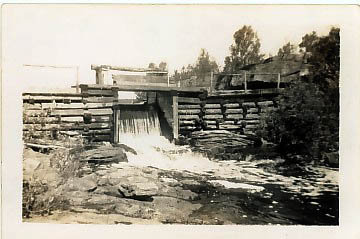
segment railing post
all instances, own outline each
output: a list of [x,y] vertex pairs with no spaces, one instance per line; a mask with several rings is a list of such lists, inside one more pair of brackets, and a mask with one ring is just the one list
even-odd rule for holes
[[213,92],[213,79],[214,75],[212,70],[211,72],[210,85],[210,93]]
[[280,89],[280,87],[281,75],[282,74],[278,73],[278,80],[277,85],[277,89]]
[[247,93],[247,74],[248,73],[244,72],[244,85],[245,93]]

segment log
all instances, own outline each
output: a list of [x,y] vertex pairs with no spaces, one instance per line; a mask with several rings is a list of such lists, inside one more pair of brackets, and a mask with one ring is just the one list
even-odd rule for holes
[[216,120],[206,120],[204,121],[205,125],[216,125],[217,124]]
[[195,125],[195,121],[191,120],[180,120],[179,122],[180,126],[194,126]]
[[49,115],[50,115],[50,111],[44,110],[26,110],[22,112],[25,117],[45,117]]
[[26,110],[41,110],[42,108],[41,103],[30,104],[28,103],[23,103],[23,109]]
[[246,114],[246,117],[244,118],[249,119],[259,119],[260,117],[260,115],[258,114]]
[[109,102],[107,103],[104,102],[100,103],[87,103],[83,106],[88,109],[99,108],[110,108],[112,107],[114,103],[113,102]]
[[103,109],[89,109],[85,112],[88,113],[90,113],[92,115],[97,115],[95,116],[104,115],[111,115],[113,114],[113,110],[110,108],[105,108]]
[[82,101],[85,103],[107,103],[114,102],[114,100],[118,100],[113,97],[84,97]]
[[242,114],[243,113],[243,109],[239,109],[231,108],[232,109],[227,109],[225,110],[225,114]]
[[23,100],[28,101],[35,101],[33,102],[40,101],[48,101],[50,102],[55,101],[62,102],[67,100],[68,101],[75,101],[79,102],[82,101],[82,97],[80,96],[53,96],[35,95],[24,95],[23,98]]
[[200,120],[200,119],[198,115],[179,115],[179,120]]
[[98,123],[105,122],[111,122],[112,120],[112,116],[92,116],[91,118],[91,122],[94,123],[94,122]]
[[239,103],[226,103],[228,104],[224,104],[223,106],[228,109],[233,108],[240,108],[241,107]]
[[90,135],[103,134],[101,135],[107,134],[111,134],[112,130],[111,132],[111,129],[98,129],[94,130],[90,130],[86,132],[81,133],[84,135]]
[[264,102],[259,102],[256,104],[260,107],[266,107],[274,105],[273,101],[262,101]]
[[260,111],[256,108],[250,108],[248,109],[247,110],[247,114],[252,113],[257,113]]
[[90,96],[94,95],[99,96],[113,96],[114,94],[115,93],[111,90],[105,89],[100,90],[102,89],[88,89],[87,94]]
[[23,126],[23,130],[26,131],[47,131],[56,130],[60,131],[60,130],[79,129],[83,129],[83,124],[69,123],[63,123],[61,124],[24,124]]
[[241,106],[249,108],[253,107],[257,107],[256,106],[254,102],[245,102],[241,104],[243,105]]
[[42,103],[41,105],[42,109],[82,109],[84,108],[84,104],[82,103],[71,103],[67,104],[61,103]]
[[84,110],[82,109],[66,109],[62,110],[51,110],[50,112],[50,116],[80,116],[84,115]]
[[246,120],[246,124],[249,125],[260,124],[260,120]]
[[188,109],[186,110],[178,110],[178,113],[184,115],[197,115],[202,111],[199,109]]
[[242,128],[241,126],[237,125],[219,125],[219,129],[230,130],[238,130]]
[[243,119],[243,115],[241,114],[227,114],[226,117],[226,119]]
[[274,111],[276,108],[274,107],[265,107],[261,108],[260,112],[262,113],[266,113]]
[[215,114],[213,115],[206,115],[202,118],[207,119],[223,119],[223,115],[221,114]]
[[250,125],[246,125],[245,128],[248,129],[256,129],[260,126],[256,125],[254,125],[248,124]]
[[210,114],[222,114],[222,110],[220,109],[212,109],[206,108],[205,110],[205,114],[209,115]]
[[194,130],[197,128],[193,126],[180,126],[180,131],[185,131]]
[[205,104],[204,108],[207,109],[221,109],[221,104]]
[[199,105],[178,105],[178,109],[180,110],[193,109],[201,109],[201,106]]
[[207,130],[217,129],[217,126],[215,125],[208,125],[204,128]]
[[201,102],[199,98],[195,98],[183,97],[178,97],[178,103],[182,103],[195,104],[200,104]]

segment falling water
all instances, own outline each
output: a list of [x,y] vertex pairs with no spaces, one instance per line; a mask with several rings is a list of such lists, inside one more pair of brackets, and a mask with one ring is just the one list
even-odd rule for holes
[[149,135],[160,136],[161,133],[160,128],[160,124],[157,112],[153,110],[121,110],[120,117],[119,128],[119,132],[122,137],[120,137],[120,141],[125,135],[131,134],[132,135]]
[[197,171],[212,168],[213,164],[209,159],[198,153],[192,152],[189,146],[179,146],[172,143],[161,134],[161,130],[159,118],[157,112],[151,109],[144,109],[140,110],[120,110],[119,131],[119,142],[133,148],[138,154],[127,153],[128,159],[130,164],[141,166],[151,166],[164,169],[187,170]]

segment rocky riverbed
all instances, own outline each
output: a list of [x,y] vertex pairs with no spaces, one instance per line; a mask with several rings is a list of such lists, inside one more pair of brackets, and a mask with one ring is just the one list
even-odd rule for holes
[[[56,205],[47,213],[33,213],[24,216],[24,222],[79,223],[116,224],[250,224],[289,225],[293,224],[312,225],[338,225],[339,209],[338,169],[311,165],[301,167],[303,173],[295,175],[285,174],[277,171],[283,164],[283,160],[279,158],[256,160],[250,156],[237,160],[211,160],[201,155],[192,153],[185,147],[178,147],[167,150],[152,147],[155,152],[137,152],[128,148],[104,145],[92,150],[91,155],[88,149],[82,153],[81,162],[76,174],[72,174],[66,180],[62,179],[59,170],[54,169],[54,152],[44,154],[28,148],[24,149],[24,181],[29,182],[36,181],[47,187],[46,192],[37,194],[35,200],[52,203],[59,198],[58,204],[63,204],[63,208]],[[101,163],[101,157],[95,152],[106,152],[105,160]],[[96,160],[89,158],[93,154]],[[109,157],[116,159],[110,162]]]

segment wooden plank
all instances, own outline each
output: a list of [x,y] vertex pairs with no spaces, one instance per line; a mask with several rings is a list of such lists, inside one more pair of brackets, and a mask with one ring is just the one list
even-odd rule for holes
[[207,109],[211,109],[209,108],[215,109],[220,108],[221,110],[221,104],[205,104],[204,108]]
[[244,127],[247,129],[256,129],[260,126],[258,125],[256,125],[248,124]]
[[52,96],[69,97],[81,97],[81,94],[79,93],[74,93],[58,92],[26,92],[21,95],[26,96]]
[[227,116],[226,114],[226,119],[243,119],[243,115],[241,114],[228,114]]
[[206,108],[205,110],[205,114],[209,115],[210,114],[222,114],[222,110],[220,109],[212,109]]
[[230,108],[225,110],[225,114],[242,114],[243,113],[243,109],[240,109]]
[[207,119],[223,119],[223,115],[221,114],[215,114],[213,115],[206,115],[202,118]]
[[187,115],[190,114],[194,114],[198,115],[201,111],[200,109],[188,109],[184,110],[178,110],[178,113],[181,114]]
[[92,123],[90,124],[85,124],[84,127],[88,127],[90,129],[96,129],[109,128],[111,127],[111,123]]
[[110,108],[105,108],[103,109],[89,109],[85,112],[87,112],[93,115],[111,115],[113,114],[113,110]]
[[198,115],[180,115],[178,116],[180,120],[198,120],[200,119]]
[[178,103],[182,103],[195,104],[200,104],[201,102],[199,98],[195,98],[183,97],[178,97]]
[[84,109],[69,109],[59,110],[55,109],[50,112],[50,116],[80,116],[84,115]]
[[207,130],[217,129],[217,126],[215,125],[208,125],[204,128]]
[[199,105],[183,105],[179,104],[178,107],[179,110],[194,109],[201,109],[201,106]]

